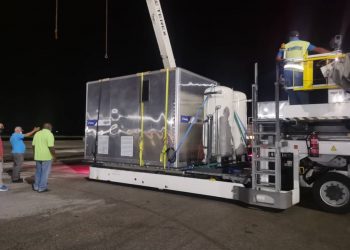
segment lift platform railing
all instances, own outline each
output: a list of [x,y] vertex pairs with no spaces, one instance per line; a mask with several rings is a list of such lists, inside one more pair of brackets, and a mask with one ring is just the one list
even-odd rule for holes
[[317,84],[314,78],[315,67],[321,62],[324,66],[328,65],[334,61],[338,60],[345,57],[345,54],[338,52],[330,52],[332,53],[327,53],[314,55],[306,56],[302,61],[296,62],[301,64],[303,75],[303,86],[295,86],[293,81],[293,87],[286,87],[286,89],[291,89],[295,91],[307,91],[325,89],[335,89],[340,88],[336,83],[329,81],[329,79],[325,77],[323,82]]

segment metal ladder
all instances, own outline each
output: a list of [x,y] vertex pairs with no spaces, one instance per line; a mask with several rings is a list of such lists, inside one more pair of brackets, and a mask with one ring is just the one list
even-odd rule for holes
[[[253,137],[252,142],[252,188],[258,190],[269,190],[277,192],[281,190],[281,143],[279,111],[279,76],[276,80],[275,85],[275,118],[271,119],[259,119],[258,114],[258,66],[255,62],[255,79],[252,88],[252,133]],[[276,72],[278,77],[278,71],[277,72]]]

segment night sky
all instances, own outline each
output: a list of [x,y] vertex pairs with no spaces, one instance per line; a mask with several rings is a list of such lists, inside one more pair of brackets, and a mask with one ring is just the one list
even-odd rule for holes
[[[85,90],[86,82],[103,78],[119,76],[162,68],[162,63],[145,0],[109,0],[109,59],[105,60],[105,0],[59,0],[59,40],[54,40],[55,0],[18,1],[12,0],[2,2],[2,49],[1,58],[2,66],[0,98],[0,121],[6,124],[8,135],[14,126],[23,126],[27,131],[45,121],[51,121],[58,135],[84,135],[85,104]],[[318,46],[329,48],[329,41],[336,34],[344,33],[343,51],[350,52],[350,35],[349,31],[350,7],[350,0],[288,1],[244,1],[222,0],[209,1],[189,0],[162,0],[161,2],[177,65],[178,66],[218,81],[222,84],[244,92],[250,96],[250,87],[253,80],[253,64],[258,61],[260,74],[259,79],[261,100],[272,100],[276,53],[281,43],[286,41],[288,32],[294,29],[299,30],[302,38]]]

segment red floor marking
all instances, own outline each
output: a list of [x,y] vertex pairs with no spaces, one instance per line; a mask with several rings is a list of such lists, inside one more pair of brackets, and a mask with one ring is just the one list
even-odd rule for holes
[[73,169],[76,173],[83,174],[89,174],[89,166],[87,165],[74,165],[70,166],[68,165],[69,168]]

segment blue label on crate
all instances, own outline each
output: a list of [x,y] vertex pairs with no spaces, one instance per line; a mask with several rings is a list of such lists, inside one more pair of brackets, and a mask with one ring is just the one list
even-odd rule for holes
[[87,126],[89,127],[96,126],[97,120],[87,120]]
[[181,114],[181,123],[189,123],[190,122],[192,117],[190,116],[182,116]]

